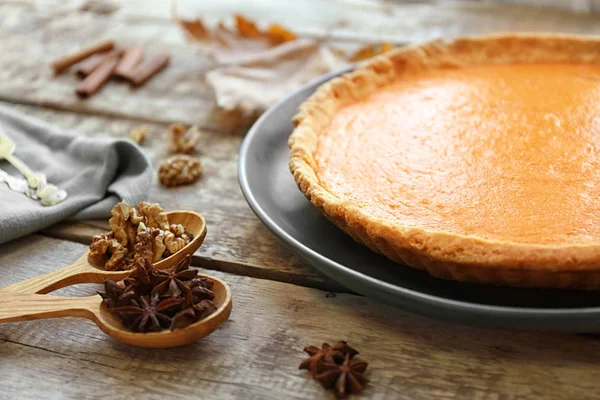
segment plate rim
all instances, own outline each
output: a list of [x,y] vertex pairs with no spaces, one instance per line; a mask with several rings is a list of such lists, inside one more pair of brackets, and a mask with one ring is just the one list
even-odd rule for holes
[[[519,307],[484,304],[446,298],[424,293],[383,281],[354,270],[331,259],[312,249],[294,238],[276,223],[272,219],[255,198],[249,180],[247,165],[249,156],[249,150],[255,138],[260,135],[261,127],[284,104],[294,99],[303,92],[323,83],[341,74],[352,70],[355,66],[351,66],[325,74],[310,81],[286,96],[270,107],[260,116],[247,133],[240,147],[238,163],[238,179],[243,196],[254,213],[269,230],[289,249],[302,258],[304,262],[347,287],[346,280],[359,280],[375,288],[385,287],[385,294],[396,297],[400,296],[404,302],[408,301],[412,302],[416,301],[424,305],[438,308],[436,313],[439,317],[444,318],[443,312],[460,310],[471,318],[495,316],[514,320],[514,322],[528,322],[532,319],[542,319],[546,317],[559,318],[565,323],[569,321],[583,319],[587,320],[594,316],[598,318],[598,327],[600,327],[600,307],[552,308]],[[333,271],[345,278],[340,280],[336,277],[331,276]],[[318,259],[320,263],[309,262],[310,258]],[[328,266],[327,270],[320,267],[319,263]],[[414,312],[412,307],[404,309]],[[426,315],[431,313],[417,312]]]

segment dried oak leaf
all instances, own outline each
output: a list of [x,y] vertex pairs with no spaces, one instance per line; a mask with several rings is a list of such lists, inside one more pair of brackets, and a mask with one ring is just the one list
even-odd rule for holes
[[208,72],[206,76],[207,83],[213,88],[218,106],[228,111],[237,111],[248,118],[252,118],[260,114],[267,108],[302,85],[319,76],[347,65],[347,60],[327,44],[305,39],[297,39],[249,56],[233,65],[222,66]]
[[190,39],[197,41],[208,54],[219,64],[234,64],[248,57],[285,42],[295,40],[297,36],[289,30],[278,24],[271,24],[266,30],[262,30],[251,20],[239,14],[234,16],[235,24],[235,30],[229,30],[221,20],[214,29],[208,29],[200,19],[190,21],[179,19],[173,11],[173,17],[185,31]]
[[225,125],[235,118],[237,127],[247,125],[269,107],[304,84],[321,75],[342,68],[352,62],[364,59],[382,53],[393,47],[390,43],[368,46],[351,55],[346,54],[325,41],[300,39],[291,31],[278,24],[272,24],[263,31],[257,24],[239,14],[235,18],[235,30],[228,29],[222,22],[212,29],[207,28],[200,20],[186,21],[174,17],[196,42],[199,48],[205,51],[216,60],[217,66],[206,74],[206,81],[213,90],[217,104],[227,117],[218,119]]
[[270,41],[274,44],[281,44],[285,42],[296,40],[297,36],[292,32],[286,28],[281,25],[277,24],[272,24],[267,28],[266,34]]
[[388,42],[377,44],[370,44],[363,47],[358,50],[352,55],[348,58],[350,62],[356,62],[368,59],[373,57],[387,52],[393,49],[394,45]]
[[210,35],[208,30],[200,19],[192,20],[184,20],[175,18],[176,20],[187,34],[189,35],[190,39],[199,40],[204,40],[208,39]]

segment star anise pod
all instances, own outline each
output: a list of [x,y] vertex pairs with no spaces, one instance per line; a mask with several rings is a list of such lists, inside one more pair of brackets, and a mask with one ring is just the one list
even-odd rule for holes
[[114,312],[121,317],[122,321],[126,324],[129,329],[135,332],[153,332],[162,330],[168,328],[171,324],[172,319],[168,313],[176,312],[177,307],[185,301],[183,298],[168,298],[161,301],[159,294],[153,294],[150,298],[146,296],[139,297],[139,301],[132,300],[132,305],[114,308]]
[[189,287],[193,296],[193,302],[195,303],[199,302],[203,300],[213,300],[215,296],[211,289],[215,283],[210,279],[199,277],[197,277],[189,282]]
[[302,362],[299,367],[299,369],[306,369],[310,371],[313,378],[315,378],[317,373],[321,370],[321,363],[326,362],[340,364],[344,361],[344,357],[348,355],[352,358],[359,353],[344,341],[341,341],[332,346],[327,343],[323,343],[322,348],[320,349],[314,346],[308,346],[303,349],[310,357]]
[[154,287],[152,290],[152,294],[158,294],[167,297],[178,297],[188,290],[188,286],[184,283],[194,279],[197,275],[199,271],[188,269],[190,264],[191,259],[190,255],[176,266],[170,269],[163,271],[154,271],[153,274]]
[[97,292],[102,298],[105,305],[109,308],[123,306],[127,304],[126,298],[123,296],[124,292],[124,288],[115,281],[107,280],[104,283],[104,288],[105,292]]
[[326,362],[322,363],[323,372],[316,375],[315,379],[319,381],[325,389],[335,389],[335,394],[337,398],[342,398],[352,393],[360,393],[369,381],[363,376],[369,363],[363,362],[351,362],[351,357],[349,353],[345,355],[344,362],[340,365],[336,363]]
[[171,330],[188,326],[207,317],[216,311],[215,305],[209,300],[203,300],[199,302],[190,306],[184,310],[176,314],[172,319],[170,327]]
[[138,297],[150,293],[153,287],[153,274],[155,270],[150,260],[145,258],[141,258],[136,262],[134,271],[123,281],[125,288],[125,295],[132,297]]

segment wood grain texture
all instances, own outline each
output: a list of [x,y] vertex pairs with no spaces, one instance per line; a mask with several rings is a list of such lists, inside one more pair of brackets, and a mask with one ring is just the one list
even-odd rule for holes
[[[220,329],[200,342],[178,349],[148,351],[125,346],[109,339],[92,323],[79,319],[68,319],[0,324],[0,375],[3,379],[0,398],[72,398],[109,396],[113,398],[186,398],[191,396],[209,399],[301,399],[324,398],[322,389],[308,377],[308,372],[296,369],[304,357],[302,347],[344,339],[361,352],[360,357],[369,362],[368,377],[371,383],[364,395],[356,398],[375,399],[590,399],[599,398],[600,382],[596,378],[597,355],[600,351],[600,341],[583,336],[478,329],[438,322],[413,315],[366,298],[347,294],[329,296],[324,292],[294,285],[215,272],[216,276],[229,283],[232,289],[234,306],[230,320]],[[0,246],[0,285],[49,271],[58,264],[74,260],[86,247],[37,235]],[[93,294],[96,285],[60,290],[63,295],[77,296]]]
[[[338,284],[333,282],[302,263],[287,250],[267,229],[252,212],[241,194],[237,178],[237,154],[242,138],[236,135],[218,134],[211,131],[204,131],[200,139],[198,156],[203,166],[203,177],[193,185],[169,189],[159,185],[155,173],[149,200],[160,203],[167,211],[188,210],[199,212],[206,219],[208,231],[203,246],[196,252],[194,262],[209,268],[245,275],[288,282],[335,291],[345,290]],[[33,106],[4,104],[81,135],[106,135],[114,137],[125,137],[139,122],[99,116],[59,111]],[[87,221],[83,223],[63,223],[44,231],[49,235],[86,244],[90,243],[93,235],[108,231],[108,221]],[[164,124],[146,123],[148,133],[142,147],[155,167],[169,154],[166,138],[168,125]]]
[[[370,363],[367,376],[372,383],[360,399],[600,399],[600,385],[596,375],[600,342],[595,337],[476,329],[425,319],[359,296],[329,293],[273,280],[334,290],[341,290],[300,263],[261,224],[246,205],[237,186],[236,165],[240,137],[226,134],[242,123],[233,115],[219,113],[203,80],[208,61],[187,44],[178,28],[169,19],[169,2],[137,0],[119,1],[121,9],[111,14],[78,10],[84,1],[0,1],[0,99],[20,105],[21,110],[82,134],[125,137],[131,128],[146,121],[150,133],[145,149],[154,164],[168,154],[163,140],[168,122],[195,123],[210,130],[202,138],[200,157],[207,174],[195,185],[167,191],[155,185],[150,199],[163,203],[169,210],[189,209],[201,212],[208,221],[208,236],[193,262],[218,271],[209,271],[232,285],[234,306],[230,321],[212,335],[195,344],[179,349],[149,351],[125,346],[107,338],[92,322],[76,319],[0,324],[0,399],[31,398],[106,398],[301,399],[324,398],[322,389],[297,368],[305,345],[345,339],[361,351],[361,357]],[[185,15],[206,17],[211,22],[239,11],[262,22],[281,22],[307,38],[327,36],[351,45],[385,40],[400,43],[433,38],[504,31],[559,31],[592,34],[600,30],[600,19],[596,16],[469,2],[413,2],[346,0],[292,2],[293,11],[280,8],[280,0],[244,2],[225,0],[203,2],[178,0]],[[77,78],[69,73],[53,79],[48,63],[56,57],[112,34],[125,41],[149,43],[149,51],[169,50],[173,55],[172,65],[138,91],[111,82],[93,99],[79,101],[73,93]],[[0,246],[0,285],[17,282],[70,264],[86,251],[86,245],[34,235]],[[46,231],[51,235],[84,243],[107,225],[90,220],[84,224],[65,225]],[[60,290],[57,294],[69,296],[92,295],[98,285],[80,285]]]
[[[176,122],[195,123],[208,128],[228,131],[247,125],[249,121],[241,115],[221,112],[215,105],[213,95],[204,82],[204,75],[213,64],[193,46],[186,42],[183,33],[170,18],[170,2],[145,1],[118,2],[121,8],[110,15],[80,11],[81,1],[54,2],[26,0],[21,2],[0,2],[0,53],[0,99],[20,103],[43,105],[59,109],[159,122]],[[232,13],[241,12],[263,24],[277,22],[286,25],[304,37],[326,37],[339,42],[372,42],[387,41],[402,43],[427,40],[434,38],[508,31],[555,31],[577,33],[593,33],[600,30],[600,19],[596,16],[562,11],[468,2],[426,3],[422,4],[343,0],[333,1],[314,0],[288,3],[283,8],[278,0],[265,0],[241,4],[233,0],[215,2],[180,1],[180,14],[185,17],[202,17],[211,25],[222,19],[231,20]],[[71,72],[54,78],[48,64],[52,60],[106,37],[113,37],[124,43],[147,42],[149,54],[168,50],[172,55],[171,66],[142,88],[132,89],[124,84],[110,83],[91,99],[80,100],[73,93],[78,78]]]

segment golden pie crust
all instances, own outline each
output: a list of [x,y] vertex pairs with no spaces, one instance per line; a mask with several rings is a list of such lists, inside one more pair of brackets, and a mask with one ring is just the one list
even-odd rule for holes
[[[290,168],[300,189],[312,204],[340,228],[359,242],[399,263],[424,270],[436,277],[468,282],[525,287],[600,289],[600,242],[595,239],[579,242],[544,242],[511,240],[509,231],[500,240],[475,233],[466,234],[399,223],[355,201],[351,201],[329,190],[319,174],[319,161],[316,156],[320,140],[340,111],[395,83],[422,71],[453,70],[483,66],[556,64],[569,65],[600,65],[600,39],[571,36],[543,35],[500,35],[475,38],[461,38],[451,41],[440,40],[394,50],[364,63],[355,70],[323,84],[300,108],[294,119],[296,127],[289,140],[291,152]],[[592,201],[600,202],[600,191]]]

